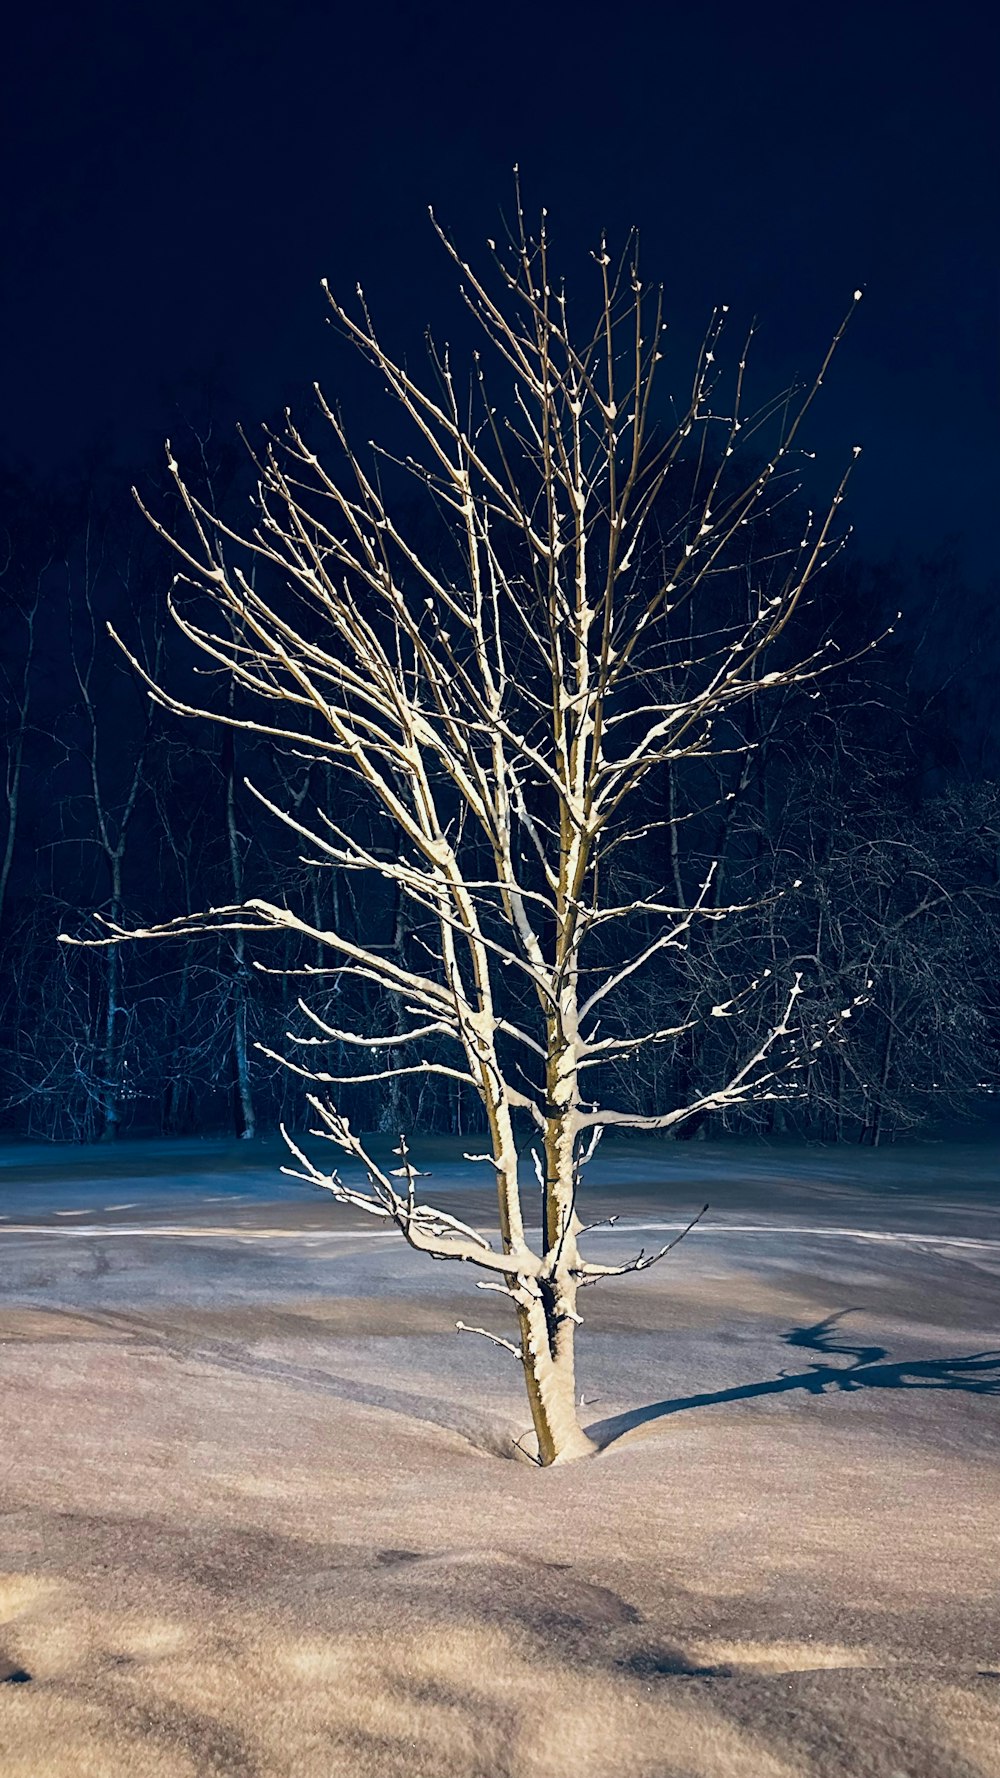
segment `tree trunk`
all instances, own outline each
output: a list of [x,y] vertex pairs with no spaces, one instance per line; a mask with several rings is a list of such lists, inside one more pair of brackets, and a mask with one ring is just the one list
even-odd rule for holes
[[[252,1140],[256,1132],[256,1117],[250,1072],[247,1038],[247,974],[245,956],[245,936],[243,930],[237,929],[233,942],[234,964],[232,978],[232,1057],[234,1077],[234,1105],[236,1133],[242,1140]],[[238,905],[243,899],[243,865],[236,811],[236,764],[233,732],[228,729],[223,731],[223,767],[225,783],[225,815],[233,898]],[[229,710],[234,709],[234,690],[230,686]]]
[[[102,1106],[103,1122],[100,1141],[110,1144],[117,1139],[120,1127],[120,1059],[118,1037],[119,1018],[123,1010],[120,998],[121,959],[118,946],[111,945],[106,952],[106,1003],[102,1075]],[[112,918],[118,912],[114,908]]]
[[234,1011],[233,1056],[238,1117],[238,1134],[241,1140],[252,1140],[256,1133],[255,1110],[250,1079],[247,1040],[247,1000],[244,976],[243,936],[241,932],[235,960],[236,1001]]
[[886,1031],[877,1094],[872,1113],[870,1142],[872,1147],[879,1147],[886,1108],[885,1104],[891,1068],[896,1009],[895,986],[891,983],[889,1004],[886,1014]]
[[544,1144],[543,1242],[546,1262],[544,1272],[529,1286],[525,1304],[518,1303],[522,1355],[528,1396],[538,1443],[538,1458],[543,1467],[595,1454],[596,1447],[578,1423],[576,1398],[575,1349],[578,1250],[576,1238],[582,1224],[576,1214],[578,1082],[576,1069],[569,1060],[578,1028],[575,989],[568,989],[559,1008],[559,1023],[551,1020],[547,1075],[549,1103],[553,1110],[547,1122]]
[[[404,1099],[401,1078],[397,1075],[385,1080],[380,1097],[377,1126],[382,1131],[398,1131],[402,1124]],[[393,896],[391,906],[391,935],[387,953],[403,968],[406,962],[405,943],[407,930],[405,898],[397,882],[393,887]],[[395,1035],[405,1031],[407,1021],[404,1006],[399,996],[393,996],[389,1016],[390,1028]],[[398,862],[401,849],[400,840],[397,834],[394,861]],[[399,1061],[398,1051],[389,1051],[389,1060],[393,1065]]]
[[3,856],[0,865],[0,925],[3,919],[17,836],[25,741],[29,711],[35,638],[35,621],[38,599],[38,595],[26,614],[28,636],[25,656],[20,699],[13,702],[18,716],[18,724],[11,749],[8,756],[6,778],[7,828]]
[[574,1352],[576,1326],[574,1285],[541,1279],[538,1294],[531,1297],[530,1305],[518,1307],[522,1354],[527,1391],[538,1444],[538,1462],[545,1467],[596,1454],[597,1447],[580,1426],[577,1413]]
[[185,1113],[190,1094],[190,1081],[187,1076],[182,1046],[182,1039],[187,1015],[190,989],[191,948],[187,943],[184,947],[179,992],[173,1008],[170,1055],[170,1071],[166,1085],[161,1116],[161,1135],[173,1136],[185,1133]]
[[[122,1063],[120,1025],[124,1014],[121,953],[119,945],[110,945],[105,952],[105,1009],[102,1064],[102,1125],[100,1140],[105,1143],[114,1143],[119,1135],[121,1120]],[[120,922],[122,913],[121,847],[111,858],[111,886],[110,919],[116,923]]]

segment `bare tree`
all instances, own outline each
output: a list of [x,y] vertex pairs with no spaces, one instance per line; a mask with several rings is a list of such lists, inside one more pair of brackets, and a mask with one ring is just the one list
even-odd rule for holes
[[[495,401],[478,351],[467,387],[432,340],[425,383],[380,343],[361,291],[357,316],[327,294],[336,324],[373,367],[415,434],[414,455],[352,451],[340,413],[315,392],[340,467],[330,468],[291,416],[256,454],[256,519],[244,535],[217,516],[167,457],[191,531],[181,538],[151,518],[184,562],[177,581],[199,591],[200,602],[169,601],[180,632],[258,708],[217,712],[217,720],[335,765],[363,786],[379,813],[386,843],[359,838],[319,808],[312,816],[254,792],[318,866],[380,879],[410,911],[387,947],[323,927],[293,906],[256,898],[137,933],[109,920],[107,940],[217,929],[297,934],[329,955],[333,969],[391,996],[403,1014],[377,1033],[335,1027],[304,998],[284,1063],[306,1082],[317,1135],[361,1165],[364,1186],[317,1162],[286,1132],[301,1177],[396,1227],[415,1250],[472,1264],[516,1312],[517,1340],[475,1327],[522,1364],[541,1464],[569,1461],[594,1449],[577,1418],[573,1355],[580,1288],[652,1265],[668,1248],[610,1265],[584,1256],[578,1198],[582,1172],[606,1127],[669,1130],[698,1114],[781,1092],[801,981],[784,982],[780,1010],[713,1089],[649,1115],[597,1097],[616,1064],[673,1040],[695,1020],[731,1020],[772,985],[768,968],[675,1024],[634,1028],[629,990],[654,959],[683,955],[696,930],[735,911],[712,896],[713,869],[691,882],[675,860],[666,891],[615,901],[610,856],[648,835],[653,782],[737,746],[731,712],[766,689],[818,679],[832,663],[825,645],[796,660],[785,635],[806,588],[831,552],[846,470],[823,517],[808,517],[793,547],[746,584],[745,528],[796,484],[800,428],[847,323],[839,327],[815,380],[749,412],[745,347],[726,386],[718,364],[727,311],[714,314],[687,395],[668,424],[659,386],[664,330],[661,293],[640,283],[633,241],[619,263],[597,251],[596,325],[580,334],[552,270],[544,216],[537,239],[528,235],[518,203],[518,225],[485,281],[437,230],[507,391]],[[397,1167],[383,1166],[337,1104],[337,1088],[434,1074],[478,1094],[489,1135],[484,1161],[497,1179],[499,1243],[422,1198],[409,1140],[400,1137]],[[418,479],[441,517],[440,548],[416,547],[393,490],[406,472]],[[529,1238],[518,1175],[517,1119],[530,1119],[542,1211],[539,1238]],[[187,717],[205,713],[166,692],[133,655],[155,701]],[[326,1046],[362,1055],[352,1073],[330,1073],[316,1054]],[[738,447],[752,437],[753,464],[743,469]],[[726,597],[727,574],[740,576],[741,598]]]
[[[24,634],[21,652],[10,668],[4,663],[0,675],[4,688],[3,700],[6,718],[6,754],[4,778],[4,797],[6,809],[6,827],[0,863],[0,929],[3,924],[17,839],[24,771],[24,756],[29,720],[36,639],[36,626],[43,570],[37,575],[36,584],[22,601],[16,597],[4,606],[4,618],[18,617],[23,623]],[[0,584],[4,577],[4,571],[0,571]]]
[[[123,871],[127,845],[139,795],[144,784],[151,725],[147,716],[141,735],[133,740],[122,772],[120,750],[113,775],[102,771],[102,741],[94,683],[97,634],[92,592],[92,576],[98,571],[91,560],[91,541],[89,524],[84,539],[82,610],[77,626],[71,625],[70,658],[79,693],[82,761],[88,782],[92,829],[88,837],[106,870],[108,917],[113,924],[121,921],[123,904]],[[100,1069],[103,1083],[103,1116],[101,1140],[114,1141],[119,1133],[126,1085],[124,1077],[126,1062],[124,1038],[129,1018],[125,996],[120,957],[110,948],[106,970]],[[161,637],[159,627],[146,654],[146,671],[157,671]],[[117,795],[108,789],[108,776],[114,777]]]

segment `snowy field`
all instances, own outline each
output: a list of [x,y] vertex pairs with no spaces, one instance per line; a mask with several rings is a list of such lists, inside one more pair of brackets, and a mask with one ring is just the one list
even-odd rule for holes
[[[590,1236],[593,1257],[619,1258],[662,1242],[708,1198],[711,1214],[659,1269],[584,1292],[579,1357],[583,1420],[603,1449],[594,1462],[541,1474],[518,1459],[513,1442],[529,1418],[515,1361],[453,1325],[461,1317],[508,1332],[502,1308],[463,1268],[422,1261],[395,1237],[278,1173],[279,1147],[201,1142],[80,1152],[9,1148],[0,1155],[0,1676],[0,1774],[10,1778],[616,1778],[999,1778],[1000,1742],[1000,1144],[906,1147],[883,1152],[631,1142],[599,1152],[584,1212],[623,1220]],[[456,1143],[436,1147],[426,1194],[491,1228],[491,1195]]]

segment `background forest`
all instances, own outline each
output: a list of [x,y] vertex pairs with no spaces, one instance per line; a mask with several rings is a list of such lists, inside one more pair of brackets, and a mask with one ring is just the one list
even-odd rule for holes
[[[404,957],[418,953],[422,936],[391,888],[304,863],[288,830],[266,813],[245,782],[282,807],[323,812],[375,849],[395,843],[344,770],[266,747],[257,737],[157,709],[106,632],[111,623],[157,679],[183,699],[239,716],[228,679],[192,681],[193,654],[165,615],[173,562],[138,510],[121,496],[54,495],[11,473],[0,484],[0,661],[4,706],[4,795],[0,836],[0,1118],[10,1134],[65,1142],[231,1130],[242,1137],[304,1120],[300,1082],[266,1054],[301,1025],[298,971],[326,970],[310,987],[310,1002],[334,1024],[374,1032],[399,1015],[370,988],[302,951],[290,935],[251,940],[238,931],[94,951],[58,945],[59,932],[93,933],[93,909],[129,927],[263,895]],[[614,1089],[621,1105],[656,1113],[711,1089],[772,1024],[793,971],[802,971],[800,1079],[763,1103],[681,1126],[682,1137],[742,1130],[876,1144],[945,1116],[984,1110],[999,1080],[1000,818],[988,606],[972,624],[969,594],[948,554],[908,566],[862,561],[848,549],[823,573],[796,619],[796,650],[832,639],[848,659],[821,687],[788,688],[742,706],[722,758],[659,768],[643,840],[617,853],[622,900],[663,891],[687,902],[715,863],[710,898],[749,906],[737,919],[702,923],[683,956],[665,952],[628,983],[629,1012],[658,1027],[730,998],[734,988],[770,970],[775,990],[622,1064]],[[356,1128],[477,1130],[481,1108],[469,1088],[434,1074],[352,1088],[342,1098]],[[248,486],[243,459],[191,434],[183,447],[220,515],[243,513]],[[758,597],[800,521],[792,498],[747,536],[744,592]],[[707,603],[689,615],[693,639],[731,615]],[[171,494],[148,478],[142,496],[169,516]]]

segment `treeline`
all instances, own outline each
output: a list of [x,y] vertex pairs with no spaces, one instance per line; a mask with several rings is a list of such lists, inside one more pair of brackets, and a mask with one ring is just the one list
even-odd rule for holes
[[[395,843],[350,775],[284,743],[269,747],[247,732],[161,711],[107,632],[111,625],[154,679],[195,704],[239,718],[238,695],[224,676],[192,679],[194,656],[165,613],[174,562],[144,519],[121,501],[54,499],[10,475],[0,485],[4,793],[0,832],[0,1115],[8,1133],[62,1141],[106,1141],[120,1132],[173,1134],[303,1127],[303,1083],[276,1058],[309,1030],[297,1003],[304,994],[334,1027],[388,1033],[401,1014],[310,940],[252,940],[238,929],[94,949],[59,944],[59,933],[100,936],[94,913],[131,929],[257,896],[291,903],[312,926],[357,934],[404,957],[422,941],[411,910],[382,883],[325,869],[263,805],[269,802],[362,835],[374,853]],[[663,899],[742,911],[696,923],[686,948],[667,950],[629,978],[607,1010],[606,1031],[692,1024],[598,1083],[610,1099],[663,1112],[727,1076],[770,1028],[794,972],[803,975],[791,1071],[756,1108],[729,1115],[728,1126],[878,1143],[942,1113],[981,1109],[999,1081],[1000,790],[993,779],[992,678],[1000,653],[983,641],[978,656],[962,648],[976,630],[968,595],[945,558],[911,573],[861,566],[831,568],[801,623],[818,648],[832,635],[852,661],[820,682],[748,704],[713,758],[663,771],[640,838],[617,850],[609,888],[617,900]],[[351,1087],[340,1094],[358,1128],[477,1129],[479,1102],[462,1084],[434,1075]],[[216,507],[242,496],[237,473],[205,472]],[[768,571],[750,558],[741,585],[757,599]],[[323,1064],[336,1076],[351,1060],[334,1041]],[[702,609],[689,621],[710,629],[713,613]],[[885,636],[899,606],[904,624]]]

